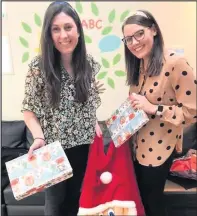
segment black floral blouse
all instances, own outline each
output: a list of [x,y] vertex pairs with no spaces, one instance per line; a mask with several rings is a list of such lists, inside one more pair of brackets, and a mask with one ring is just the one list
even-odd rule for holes
[[28,73],[26,77],[25,88],[25,96],[23,102],[22,111],[28,110],[34,112],[40,122],[46,141],[48,144],[56,140],[60,141],[64,149],[84,144],[91,144],[93,140],[95,135],[96,115],[96,109],[100,106],[101,102],[98,91],[95,85],[95,76],[98,72],[101,66],[94,60],[92,56],[87,55],[88,60],[92,68],[92,78],[91,87],[89,91],[89,96],[88,100],[84,103],[79,103],[74,101],[75,89],[74,84],[74,80],[66,71],[63,66],[61,70],[62,74],[62,81],[60,101],[59,107],[52,109],[48,104],[47,95],[44,76],[43,72],[39,69],[39,56],[35,57],[29,65]]

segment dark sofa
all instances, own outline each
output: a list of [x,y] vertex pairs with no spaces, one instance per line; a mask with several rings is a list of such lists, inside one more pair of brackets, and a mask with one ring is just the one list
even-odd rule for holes
[[[1,209],[2,216],[11,216],[18,215],[23,216],[37,215],[41,216],[44,215],[44,192],[41,192],[19,201],[16,201],[14,197],[10,186],[8,180],[5,175],[5,170],[2,170],[1,174],[2,182],[2,189],[1,193],[2,202],[1,206],[2,210]],[[182,187],[175,183],[167,179],[165,190],[166,199],[168,216],[197,216],[196,197],[196,188],[186,190]],[[2,145],[1,149],[5,147],[23,149],[22,153],[27,152],[33,140],[31,134],[25,125],[23,121],[2,121]],[[187,143],[187,146],[184,146],[184,153],[190,148],[196,145],[196,125],[194,125],[185,131],[184,139],[184,143]],[[105,131],[103,134],[105,143],[109,143],[108,142],[110,138]],[[101,124],[101,125],[103,129],[103,124]]]
[[[8,181],[7,176],[3,175],[5,170],[3,170],[1,175],[2,181],[2,215],[5,216],[18,215],[19,216],[25,215],[23,216],[32,215],[32,216],[39,215],[39,216],[44,215],[44,192],[41,192],[20,201],[15,200],[10,186]],[[27,128],[24,123],[24,121],[3,121],[2,124],[2,148],[8,147],[13,148],[18,148],[20,152],[24,153],[26,151],[27,152],[33,140],[32,136],[30,132]]]

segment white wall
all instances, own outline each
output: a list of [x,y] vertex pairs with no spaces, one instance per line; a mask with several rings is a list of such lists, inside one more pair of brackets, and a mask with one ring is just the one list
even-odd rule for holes
[[[81,2],[82,12],[80,16],[83,21],[85,34],[92,38],[92,43],[86,45],[89,53],[93,54],[98,61],[102,63],[101,59],[104,58],[110,62],[110,68],[101,67],[101,71],[107,71],[107,76],[99,82],[104,83],[106,90],[101,96],[102,100],[102,105],[98,111],[98,116],[99,120],[104,120],[120,105],[127,96],[128,92],[128,88],[125,84],[125,77],[117,77],[114,72],[118,70],[124,71],[123,43],[119,48],[109,52],[102,52],[99,48],[99,42],[107,35],[101,35],[104,28],[108,26],[112,26],[112,30],[107,36],[114,34],[117,38],[122,38],[120,17],[123,12],[127,10],[131,12],[135,11],[137,9],[146,9],[153,13],[157,20],[162,30],[165,42],[167,48],[183,48],[186,56],[195,70],[196,68],[196,2],[97,2],[95,3],[98,9],[98,15],[94,14],[91,9],[91,2]],[[2,120],[18,120],[23,118],[21,112],[20,112],[22,100],[24,95],[24,82],[27,71],[27,66],[32,57],[36,55],[35,49],[38,45],[39,36],[41,29],[34,21],[34,15],[35,13],[41,17],[41,20],[43,20],[44,11],[49,4],[49,2],[5,2],[7,11],[7,20],[3,19],[3,35],[9,34],[11,53],[13,68],[13,74],[2,76]],[[111,88],[107,83],[107,78],[110,77],[115,81],[115,89]],[[33,33],[29,33],[24,30],[22,26],[22,22],[27,23],[30,27]],[[19,40],[19,36],[25,38],[29,44],[28,48],[24,47]],[[118,54],[122,55],[121,56],[120,62],[115,65],[112,64],[114,56]],[[115,16],[114,20],[111,24],[108,19],[110,12],[114,9],[115,11]],[[22,55],[26,52],[30,53],[29,59],[22,64]],[[97,25],[88,26],[88,30],[86,24],[89,23],[89,20],[93,20]],[[75,2],[70,3],[75,7]]]

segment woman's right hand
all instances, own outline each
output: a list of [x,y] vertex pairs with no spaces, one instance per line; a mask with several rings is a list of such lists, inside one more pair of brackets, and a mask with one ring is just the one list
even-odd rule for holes
[[32,159],[31,158],[33,154],[33,151],[44,146],[46,144],[44,140],[42,139],[35,139],[28,152],[28,159]]

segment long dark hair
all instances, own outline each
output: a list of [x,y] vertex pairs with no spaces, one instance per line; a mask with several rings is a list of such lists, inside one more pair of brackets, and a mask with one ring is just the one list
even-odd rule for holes
[[[157,34],[154,38],[154,41],[153,46],[151,51],[147,69],[147,75],[150,76],[156,76],[160,74],[162,68],[164,56],[163,46],[164,47],[163,37],[160,29],[158,24],[155,19],[151,13],[145,10],[137,10],[143,12],[147,17],[140,15],[135,14],[127,18],[122,27],[122,32],[124,31],[124,27],[128,24],[135,24],[140,25],[146,27],[155,27]],[[125,46],[125,59],[127,74],[127,81],[126,81],[128,85],[134,84],[138,85],[139,79],[140,59],[139,59],[131,53],[126,45]]]
[[86,49],[83,30],[79,16],[69,3],[65,2],[54,2],[50,4],[45,13],[42,31],[41,38],[41,60],[40,64],[45,76],[46,80],[46,86],[47,92],[49,96],[49,104],[53,107],[58,107],[60,101],[61,81],[61,72],[60,67],[61,56],[59,51],[55,47],[52,39],[51,32],[51,26],[53,18],[58,14],[62,12],[73,18],[78,30],[79,36],[77,45],[73,53],[72,57],[73,69],[75,80],[75,86],[76,90],[75,99],[78,102],[85,102],[88,98],[88,94],[90,86],[91,76],[92,73],[91,68],[87,60]]

